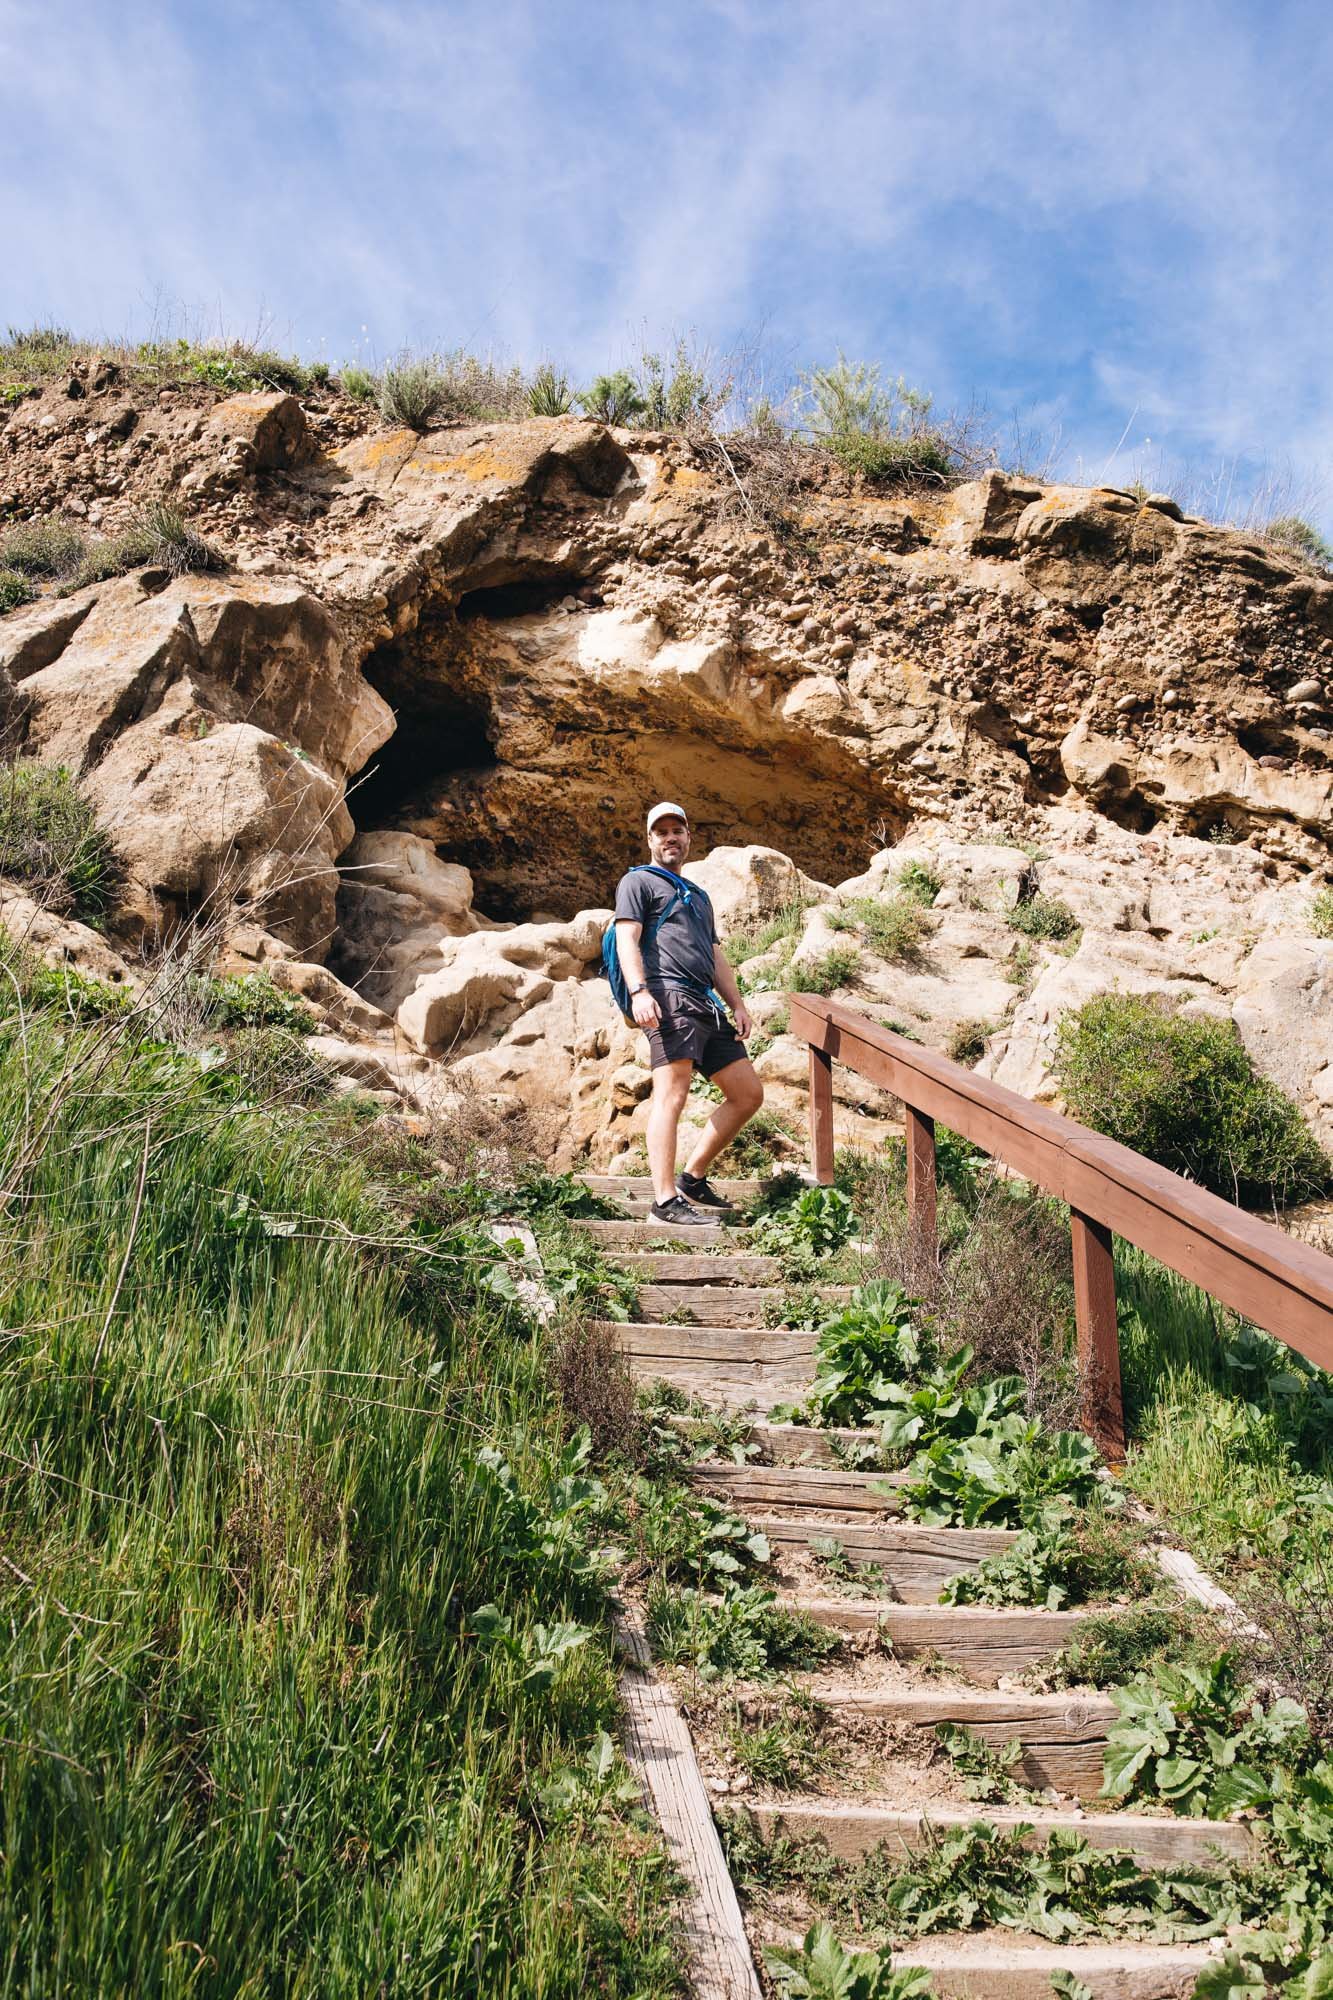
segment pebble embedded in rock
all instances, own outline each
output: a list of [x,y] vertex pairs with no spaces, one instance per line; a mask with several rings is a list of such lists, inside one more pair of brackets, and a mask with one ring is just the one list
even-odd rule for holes
[[1323,692],[1322,682],[1312,678],[1298,682],[1289,690],[1286,698],[1291,704],[1308,703],[1316,703],[1321,700]]

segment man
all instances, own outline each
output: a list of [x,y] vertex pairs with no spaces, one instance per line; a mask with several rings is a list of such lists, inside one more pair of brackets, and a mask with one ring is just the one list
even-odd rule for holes
[[[630,993],[634,1021],[649,1035],[653,1092],[646,1138],[655,1196],[650,1214],[655,1222],[687,1226],[715,1219],[699,1211],[730,1208],[706,1180],[709,1166],[761,1106],[764,1091],[743,1046],[753,1024],[717,937],[711,902],[704,891],[691,883],[684,901],[671,882],[640,867],[621,877],[614,906],[619,961]],[[677,876],[689,853],[691,831],[682,807],[666,800],[653,806],[647,817],[647,841],[653,863]],[[676,1173],[678,1123],[696,1069],[724,1093],[679,1178]],[[721,1010],[716,995],[730,1008],[735,1027]]]

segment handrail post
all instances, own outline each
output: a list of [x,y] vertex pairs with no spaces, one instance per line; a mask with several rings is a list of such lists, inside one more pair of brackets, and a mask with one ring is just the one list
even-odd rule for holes
[[1112,1231],[1094,1218],[1071,1207],[1071,1226],[1078,1362],[1082,1422],[1113,1466],[1122,1464],[1126,1455]]
[[816,1181],[822,1185],[831,1185],[834,1180],[834,1141],[832,1075],[832,1058],[827,1052],[809,1044],[809,1071],[810,1101],[809,1110],[811,1162]]
[[938,1254],[937,1211],[937,1169],[934,1119],[904,1103],[908,1208],[914,1246],[921,1256],[934,1261]]

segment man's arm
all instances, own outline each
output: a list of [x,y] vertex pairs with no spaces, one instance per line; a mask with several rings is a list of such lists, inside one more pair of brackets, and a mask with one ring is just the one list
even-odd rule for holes
[[627,984],[632,992],[636,987],[645,989],[633,994],[631,1009],[635,1023],[645,1030],[655,1029],[660,1023],[660,1012],[657,1002],[646,987],[646,976],[641,948],[642,922],[616,920],[617,951]]
[[714,940],[713,983],[732,1013],[738,1035],[743,1041],[751,1035],[753,1025],[739,988],[734,970],[725,956],[721,944]]

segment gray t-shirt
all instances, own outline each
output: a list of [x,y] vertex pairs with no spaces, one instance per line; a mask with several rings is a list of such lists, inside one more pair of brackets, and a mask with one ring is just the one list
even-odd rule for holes
[[672,882],[641,867],[624,874],[618,885],[614,908],[615,919],[640,923],[644,927],[641,942],[646,977],[650,986],[679,986],[708,989],[713,985],[713,948],[718,941],[711,902],[703,888],[689,885],[689,907],[680,901],[649,938],[646,934],[656,918],[672,903],[675,892]]

